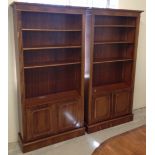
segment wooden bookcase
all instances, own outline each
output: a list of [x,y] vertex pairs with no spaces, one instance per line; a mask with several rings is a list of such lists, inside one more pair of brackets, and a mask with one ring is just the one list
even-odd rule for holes
[[86,38],[86,56],[85,67],[86,65],[85,74],[85,119],[87,131],[89,133],[93,132],[109,127],[130,121],[133,119],[132,109],[134,82],[137,44],[139,24],[140,15],[141,11],[122,10],[102,9],[93,9],[87,11],[86,26],[86,36],[90,36]]
[[16,51],[17,69],[19,89],[19,114],[20,124],[19,139],[23,152],[25,152],[54,143],[65,140],[85,134],[84,121],[84,51],[85,47],[84,43],[85,29],[85,12],[84,8],[76,7],[54,6],[48,5],[21,3],[16,2],[12,4],[14,13]]
[[19,96],[19,142],[23,152],[27,152],[38,148],[79,136],[85,133],[84,121],[88,133],[129,121],[133,119],[132,109],[134,82],[136,58],[136,53],[140,15],[141,11],[105,9],[100,9],[81,7],[58,6],[41,4],[25,3],[15,2],[12,4],[14,16],[14,21],[16,53],[17,80]]

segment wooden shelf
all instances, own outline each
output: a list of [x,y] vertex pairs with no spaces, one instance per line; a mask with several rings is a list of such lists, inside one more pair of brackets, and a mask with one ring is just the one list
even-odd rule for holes
[[52,49],[57,49],[70,48],[80,48],[83,46],[79,45],[67,45],[65,46],[56,46],[42,47],[35,47],[27,48],[23,48],[24,51],[31,50],[39,50]]
[[72,97],[80,99],[78,98],[80,98],[80,94],[75,90],[71,90],[71,91],[60,92],[58,93],[54,93],[42,96],[34,97],[30,98],[26,98],[26,105],[28,106],[32,106],[31,102],[32,104],[32,101],[34,105],[35,103],[35,105],[43,102],[54,101],[59,100],[59,103],[61,98],[62,100],[65,99],[72,98]]
[[100,27],[98,28],[102,27],[101,28],[103,27],[114,28],[112,27],[116,28],[120,28],[118,27],[123,28],[135,28],[137,26],[131,25],[95,25],[93,26],[97,28]]
[[37,65],[33,65],[25,66],[24,69],[28,69],[37,68],[49,67],[60,66],[73,65],[79,64],[82,62],[79,61],[77,62],[62,62],[49,64]]
[[113,42],[107,41],[109,42],[94,42],[94,45],[107,44],[135,44],[133,42],[125,41],[117,41]]
[[38,31],[36,32],[40,31],[38,32],[45,32],[43,31],[48,32],[79,32],[77,31],[81,32],[83,30],[79,29],[22,29],[22,31]]
[[133,61],[133,59],[121,58],[120,59],[116,58],[112,58],[110,59],[99,59],[94,61],[93,64],[107,63],[114,62],[120,62],[129,61]]
[[115,83],[111,84],[103,85],[95,87],[93,87],[93,93],[98,93],[104,91],[112,91],[120,89],[123,89],[131,87],[128,83],[124,82],[118,82],[120,83]]

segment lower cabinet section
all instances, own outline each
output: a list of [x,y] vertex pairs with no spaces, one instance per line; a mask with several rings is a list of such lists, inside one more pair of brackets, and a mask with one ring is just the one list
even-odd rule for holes
[[80,127],[80,123],[81,124],[78,118],[78,101],[68,101],[63,103],[58,105],[58,131],[65,131],[75,128]]
[[[59,99],[51,101],[40,103],[35,102],[34,106],[29,105],[26,109],[25,113],[26,119],[26,132],[25,139],[21,139],[24,143],[29,145],[28,149],[31,150],[32,143],[40,143],[40,145],[44,145],[44,138],[49,144],[65,140],[70,138],[68,137],[75,137],[84,134],[84,127],[82,107],[81,100],[80,98],[70,98],[63,100]],[[119,124],[132,120],[132,114],[131,110],[132,104],[132,93],[130,89],[125,89],[121,90],[117,90],[110,92],[103,92],[99,94],[95,94],[92,99],[91,119],[91,123],[87,125],[87,132],[89,133],[93,132]],[[37,142],[41,140],[41,143]],[[72,132],[74,133],[72,136]],[[49,139],[48,141],[48,137],[50,137]]]
[[83,115],[79,112],[81,111],[79,104],[80,106],[80,100],[76,99],[78,100],[71,100],[56,102],[47,103],[40,105],[31,107],[26,109],[26,117],[27,122],[26,124],[27,128],[26,137],[26,141],[29,141],[45,137],[51,135],[53,135],[68,131],[82,127],[83,127],[83,120],[80,120],[80,115]]
[[93,107],[94,105],[93,110],[93,121],[96,122],[104,120],[110,119],[112,107],[112,102],[111,95],[110,93],[106,94],[108,93],[101,95],[103,96],[95,97],[93,100]]
[[125,89],[117,90],[109,92],[99,92],[99,94],[95,94],[92,98],[91,113],[91,118],[89,122],[88,124],[87,122],[87,132],[89,133],[93,132],[119,124],[129,121],[130,121],[133,119],[132,110],[132,93],[131,89],[127,88]]
[[44,105],[32,107],[33,108],[28,108],[26,114],[27,112],[27,140],[35,139],[36,138],[40,138],[49,134],[55,133],[56,131],[56,122],[58,122],[54,119],[56,119],[56,109],[54,105],[44,104]]
[[113,95],[113,117],[117,117],[125,115],[131,113],[132,109],[132,98],[130,90],[122,90],[115,92]]

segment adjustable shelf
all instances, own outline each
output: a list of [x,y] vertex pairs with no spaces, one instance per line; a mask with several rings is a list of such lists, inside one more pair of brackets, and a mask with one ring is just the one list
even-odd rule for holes
[[83,46],[79,45],[58,45],[60,46],[55,46],[41,47],[33,47],[27,48],[23,48],[24,51],[29,51],[32,50],[30,51],[35,50],[39,50],[52,49],[58,49],[71,48],[80,48]]
[[116,58],[112,58],[110,59],[102,59],[94,60],[93,64],[97,64],[108,63],[113,62],[111,63],[116,62],[120,62],[133,61],[133,59],[123,58],[122,59],[120,58],[121,59]]
[[31,31],[33,31],[36,32],[34,31],[39,32],[79,32],[77,31],[81,32],[83,30],[79,29],[28,29],[24,28],[26,29],[22,29],[22,31],[28,31],[26,32]]
[[38,68],[51,67],[61,66],[72,65],[76,65],[82,63],[80,62],[65,62],[67,63],[63,62],[59,63],[61,62],[53,64],[47,64],[37,65],[33,65],[25,66],[24,69],[29,69]]
[[94,45],[97,45],[104,44],[102,45],[107,44],[134,44],[134,42],[128,41],[108,41],[104,42],[94,42]]
[[95,28],[101,28],[99,27],[103,28],[101,27],[105,28],[103,27],[114,28],[135,28],[137,26],[131,25],[94,25]]

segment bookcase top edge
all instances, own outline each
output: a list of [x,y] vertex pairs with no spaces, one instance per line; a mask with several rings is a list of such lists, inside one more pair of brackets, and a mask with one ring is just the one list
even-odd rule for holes
[[35,3],[21,2],[17,2],[15,1],[10,4],[12,7],[16,7],[17,10],[21,10],[22,12],[22,9],[20,9],[25,7],[26,8],[27,6],[32,7],[46,7],[44,8],[48,7],[60,9],[71,9],[84,10],[82,11],[86,10],[89,10],[94,12],[99,11],[117,11],[126,12],[141,13],[145,11],[141,10],[137,10],[125,9],[109,8],[104,8],[88,7],[75,6],[65,5],[55,5],[51,4],[39,3]]

